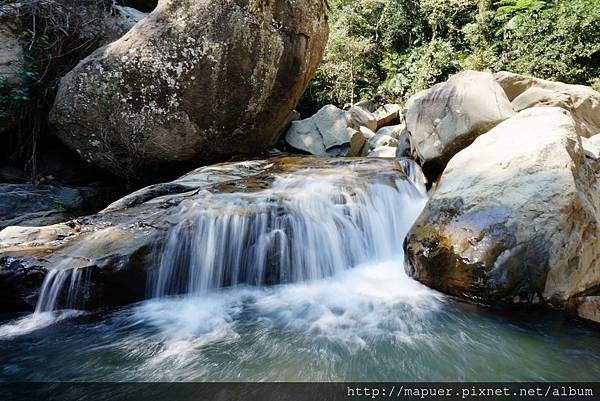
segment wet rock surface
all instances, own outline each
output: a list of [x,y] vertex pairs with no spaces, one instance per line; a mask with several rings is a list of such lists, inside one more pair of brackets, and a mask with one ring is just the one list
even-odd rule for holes
[[[274,181],[289,174],[332,175],[351,170],[353,174],[348,179],[348,188],[355,186],[358,192],[361,187],[356,178],[369,182],[393,185],[396,181],[406,178],[405,167],[394,160],[368,159],[336,159],[279,157],[272,159],[223,164],[200,168],[172,182],[148,187],[129,195],[114,203],[98,214],[47,227],[9,227],[0,232],[0,287],[15,289],[5,293],[6,301],[1,304],[2,312],[27,309],[34,305],[41,280],[53,268],[82,270],[88,283],[80,307],[87,308],[109,305],[119,305],[144,299],[149,277],[158,267],[158,253],[175,225],[184,239],[185,229],[182,225],[189,217],[186,211],[190,212],[215,209],[229,213],[260,217],[261,209],[253,205],[269,200],[277,210],[278,199],[283,201],[287,196],[285,190],[277,195],[260,192],[271,187]],[[256,201],[229,210],[220,196],[225,194],[254,196],[256,192]],[[265,271],[266,284],[277,283],[280,277]],[[281,211],[285,217],[285,207]]]
[[449,163],[426,208],[407,238],[406,247],[411,264],[410,275],[427,285],[456,296],[490,304],[532,304],[546,302],[563,308],[570,299],[600,284],[600,271],[597,265],[600,249],[597,233],[600,216],[600,203],[597,178],[598,166],[596,156],[586,151],[578,134],[576,123],[564,109],[539,107],[523,111],[480,137],[470,146],[456,155]]

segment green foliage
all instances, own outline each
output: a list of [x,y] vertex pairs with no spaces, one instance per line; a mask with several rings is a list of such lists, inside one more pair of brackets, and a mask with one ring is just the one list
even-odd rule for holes
[[536,0],[499,0],[494,5],[498,7],[498,11],[520,11],[528,9],[541,8],[546,5],[546,1]]
[[447,76],[459,72],[460,66],[457,50],[451,42],[443,39],[433,39],[432,41],[415,48],[411,48],[408,53],[402,54],[391,52],[386,54],[381,64],[388,72],[388,76],[381,86],[382,91],[388,98],[401,99],[406,98],[417,92],[430,87],[437,82],[444,80]]
[[331,0],[331,35],[323,63],[303,101],[313,107],[327,103],[346,106],[379,92],[385,93],[390,101],[402,102],[418,91],[445,80],[452,74],[466,69],[500,71],[504,70],[572,83],[590,85],[600,89],[600,0]]
[[65,211],[69,209],[68,205],[65,204],[59,201],[54,201],[53,206],[52,204],[52,209],[59,211]]

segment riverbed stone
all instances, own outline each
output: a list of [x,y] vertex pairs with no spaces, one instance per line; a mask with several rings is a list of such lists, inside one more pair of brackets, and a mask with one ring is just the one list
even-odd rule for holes
[[310,81],[321,59],[328,35],[324,0],[265,2],[262,7],[254,7],[251,0],[229,2],[184,0],[180,1],[160,0],[156,9],[120,39],[94,52],[62,79],[50,119],[57,136],[84,159],[122,177],[133,179],[141,179],[164,174],[165,170],[179,170],[190,164],[206,164],[227,159],[236,155],[253,155],[263,150],[272,143]]
[[399,123],[401,109],[400,105],[396,104],[385,104],[379,108],[373,113],[377,121],[377,127],[380,128],[391,125]]
[[567,84],[560,82],[550,81],[537,78],[503,71],[494,74],[495,79],[503,88],[516,112],[533,107],[560,107],[570,112],[576,123],[578,134],[584,137],[589,137],[600,133],[600,93],[588,86]]
[[575,122],[567,110],[553,107],[538,107],[522,111],[475,140],[473,144],[453,157],[446,168],[425,210],[409,233],[406,243],[410,275],[431,287],[459,297],[491,304],[532,304],[545,302],[563,308],[569,300],[600,285],[600,270],[596,262],[600,256],[600,243],[597,236],[600,219],[600,188],[598,180],[598,164],[584,147]]
[[404,124],[400,124],[396,125],[386,126],[377,130],[377,134],[387,135],[393,137],[391,138],[400,139],[402,132],[406,130],[406,125]]
[[386,158],[395,158],[397,153],[397,148],[392,146],[384,145],[377,147],[370,151],[367,157]]
[[412,145],[418,157],[423,164],[436,164],[441,170],[454,155],[469,145],[480,135],[487,132],[498,124],[514,115],[514,111],[503,89],[496,81],[491,73],[485,72],[465,71],[451,77],[448,81],[436,85],[415,95],[408,100],[404,113],[405,122],[410,135]]
[[293,148],[317,156],[330,156],[335,157],[346,156],[353,157],[366,155],[369,146],[365,146],[365,142],[372,132],[371,128],[376,127],[376,122],[371,114],[357,107],[346,111],[331,105],[326,105],[308,119],[292,122],[285,136],[286,143]]
[[574,315],[578,318],[583,320],[594,324],[598,327],[600,327],[600,295],[591,296],[587,295],[585,296],[577,297],[573,299],[569,302],[568,309],[570,313]]
[[391,147],[398,147],[398,140],[388,135],[379,133],[372,137],[368,141],[370,149],[374,149],[380,147],[386,146]]
[[9,226],[40,226],[51,225],[71,219],[85,213],[89,213],[98,210],[105,205],[106,199],[113,195],[115,189],[100,183],[91,183],[86,186],[74,187],[57,185],[41,184],[36,185],[28,182],[18,183],[0,183],[0,230]]

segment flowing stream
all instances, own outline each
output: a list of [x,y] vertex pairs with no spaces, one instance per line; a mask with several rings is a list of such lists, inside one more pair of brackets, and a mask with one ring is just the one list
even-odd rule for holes
[[[427,201],[419,170],[412,165],[404,166],[411,179],[365,179],[346,167],[325,173],[306,170],[276,177],[269,187],[253,192],[210,193],[180,203],[165,241],[156,248],[156,269],[148,281],[148,300],[133,305],[85,312],[76,310],[89,280],[75,258],[63,261],[47,274],[35,314],[5,321],[0,327],[0,381],[291,381],[354,380],[594,380],[600,377],[600,336],[592,331],[564,321],[559,315],[504,315],[479,307],[457,303],[407,277],[404,270],[403,239]],[[93,236],[80,246],[94,246]]]

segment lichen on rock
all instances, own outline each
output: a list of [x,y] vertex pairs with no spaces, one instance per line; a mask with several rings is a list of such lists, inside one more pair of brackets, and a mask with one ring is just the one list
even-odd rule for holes
[[188,163],[208,163],[226,159],[234,155],[258,153],[268,146],[286,121],[315,71],[321,58],[328,34],[323,0],[300,2],[290,0],[270,2],[254,12],[248,10],[252,2],[174,1],[162,0],[154,11],[121,39],[99,50],[84,60],[63,79],[50,117],[58,137],[87,160],[128,179],[151,175],[163,169]]

